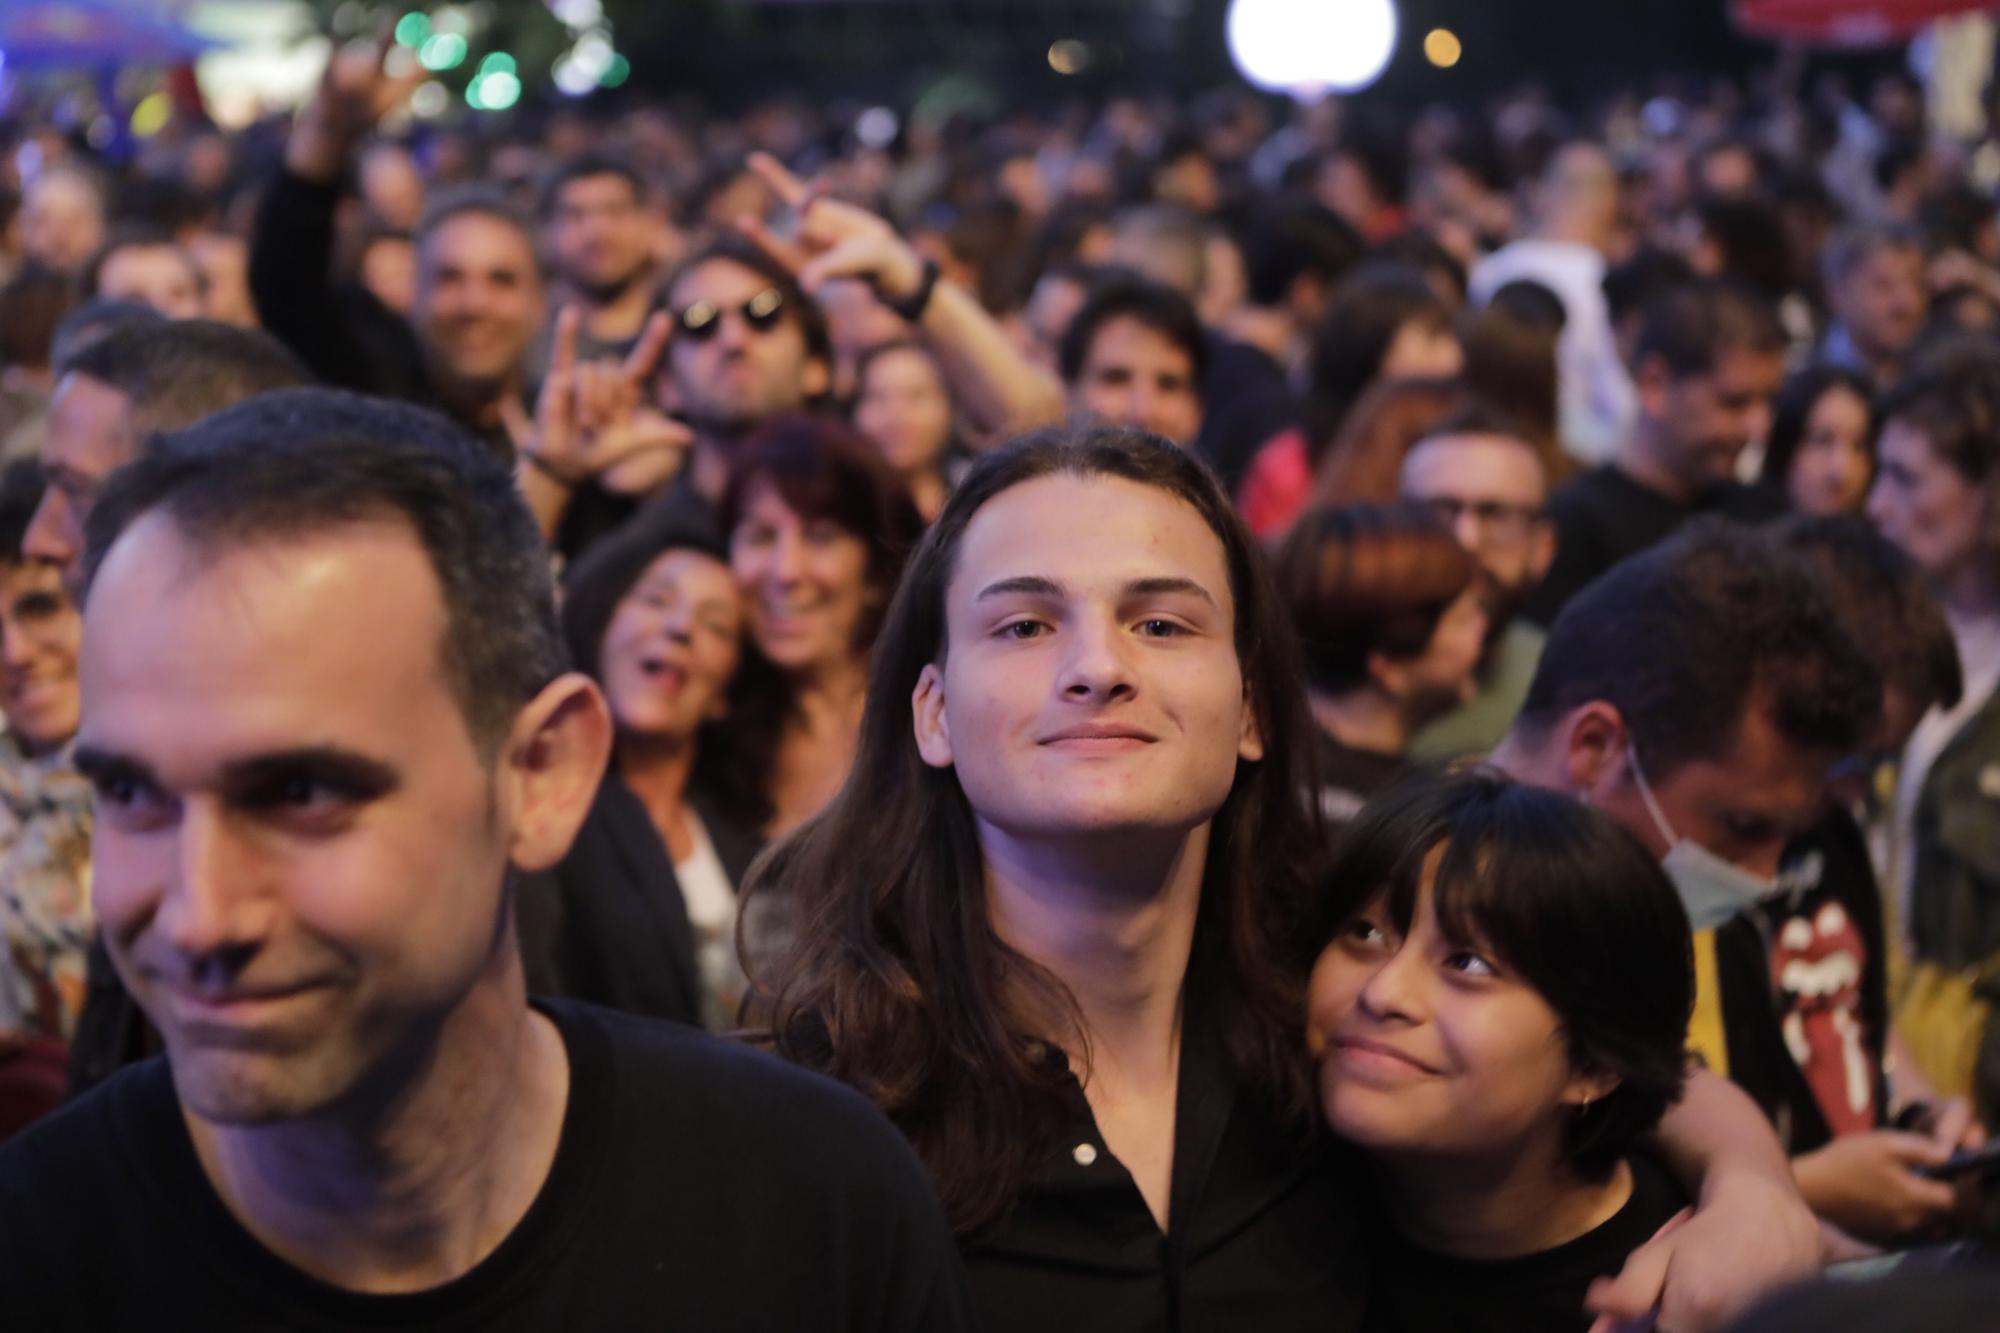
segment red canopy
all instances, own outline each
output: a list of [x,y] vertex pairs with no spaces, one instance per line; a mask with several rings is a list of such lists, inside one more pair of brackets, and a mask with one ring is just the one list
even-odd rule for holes
[[1965,13],[2000,10],[2000,0],[1734,0],[1733,15],[1738,26],[1751,35],[1773,40],[1844,46],[1884,45],[1908,40],[1933,21]]

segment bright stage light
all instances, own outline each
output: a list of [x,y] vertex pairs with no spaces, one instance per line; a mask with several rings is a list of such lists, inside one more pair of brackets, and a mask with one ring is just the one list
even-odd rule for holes
[[1304,96],[1361,90],[1376,81],[1387,66],[1395,50],[1399,24],[1394,0],[1232,0],[1226,23],[1227,42],[1238,69],[1248,81],[1264,89]]

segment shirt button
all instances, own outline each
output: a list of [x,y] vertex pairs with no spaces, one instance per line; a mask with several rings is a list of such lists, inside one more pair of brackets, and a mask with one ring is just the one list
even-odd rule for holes
[[1097,1160],[1098,1152],[1094,1145],[1086,1142],[1076,1146],[1072,1155],[1075,1162],[1080,1166],[1088,1167]]

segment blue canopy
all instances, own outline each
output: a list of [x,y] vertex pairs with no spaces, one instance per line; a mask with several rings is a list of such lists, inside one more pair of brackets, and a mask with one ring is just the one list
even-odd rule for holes
[[10,69],[100,68],[109,65],[172,65],[190,60],[218,44],[193,32],[145,0],[0,0],[0,57]]

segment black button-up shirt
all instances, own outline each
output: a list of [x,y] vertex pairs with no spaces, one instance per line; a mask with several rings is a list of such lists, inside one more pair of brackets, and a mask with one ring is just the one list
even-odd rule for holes
[[1372,1193],[1352,1153],[1325,1142],[1303,1148],[1237,1095],[1219,1034],[1191,1001],[1184,1015],[1168,1227],[1163,1234],[1131,1175],[1105,1144],[1080,1086],[1073,1084],[1072,1113],[1014,1209],[999,1223],[963,1244],[976,1307],[987,1333],[1053,1333],[1073,1329],[1102,1333],[1206,1333],[1219,1331],[1342,1333],[1360,1328],[1366,1281],[1362,1234],[1373,1208]]

